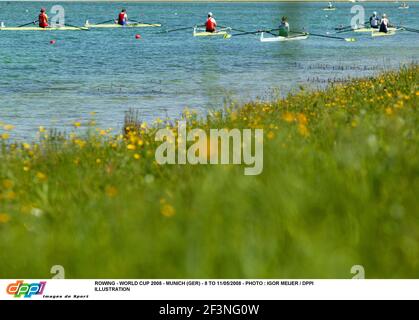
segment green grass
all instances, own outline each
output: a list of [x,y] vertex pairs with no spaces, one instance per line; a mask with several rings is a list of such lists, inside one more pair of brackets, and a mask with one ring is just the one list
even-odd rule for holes
[[154,158],[156,129],[163,124],[141,128],[132,118],[126,138],[91,129],[88,134],[65,137],[50,134],[38,143],[29,145],[8,142],[6,130],[0,131],[3,138],[0,159],[0,278],[49,278],[51,265],[63,265],[67,278],[351,278],[352,265],[364,265],[366,278],[417,278],[419,267],[419,166],[418,65],[395,72],[389,72],[377,78],[356,80],[316,92],[301,91],[278,101],[235,106],[202,119],[188,112],[184,113],[189,127],[210,128],[264,128],[264,172],[258,176],[243,176],[243,166],[226,165],[157,165]]

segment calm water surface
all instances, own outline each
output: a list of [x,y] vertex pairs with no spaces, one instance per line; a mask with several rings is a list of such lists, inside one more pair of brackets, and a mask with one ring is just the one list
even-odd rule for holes
[[[53,127],[68,131],[74,121],[90,119],[90,112],[96,112],[97,123],[102,127],[120,129],[125,112],[130,108],[138,109],[146,121],[167,115],[177,117],[185,106],[204,112],[212,108],[222,108],[225,102],[232,99],[242,101],[258,98],[268,98],[272,91],[285,93],[301,84],[320,87],[329,79],[341,79],[350,76],[362,76],[372,74],[418,60],[419,56],[418,34],[405,32],[392,37],[372,38],[367,34],[357,34],[358,41],[354,43],[313,37],[306,41],[279,43],[260,43],[257,36],[243,36],[230,39],[201,39],[192,37],[192,29],[173,33],[159,33],[162,29],[189,26],[202,23],[208,11],[213,12],[219,24],[245,30],[277,27],[278,16],[287,15],[294,29],[305,29],[315,33],[334,32],[334,27],[340,24],[350,25],[350,3],[337,4],[338,10],[331,13],[320,9],[326,4],[318,3],[301,4],[279,3],[135,3],[125,4],[84,2],[86,3],[60,3],[66,10],[67,24],[82,25],[87,18],[92,23],[112,19],[122,7],[127,8],[131,18],[149,22],[163,23],[164,28],[77,31],[73,32],[0,32],[0,122],[16,125],[14,138],[33,139],[39,126]],[[42,5],[49,10],[54,3],[0,2],[0,20],[9,26],[22,24],[32,20]],[[411,3],[409,10],[399,10],[397,3],[363,3],[368,14],[374,10],[387,13],[392,21],[419,29],[418,3]],[[141,33],[141,40],[134,39],[137,33]],[[57,41],[55,45],[48,43],[53,39]]]

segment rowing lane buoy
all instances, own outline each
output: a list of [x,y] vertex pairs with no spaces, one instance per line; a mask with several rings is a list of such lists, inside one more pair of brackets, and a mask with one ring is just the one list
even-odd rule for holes
[[141,35],[140,34],[136,34],[135,37],[137,39],[141,39]]

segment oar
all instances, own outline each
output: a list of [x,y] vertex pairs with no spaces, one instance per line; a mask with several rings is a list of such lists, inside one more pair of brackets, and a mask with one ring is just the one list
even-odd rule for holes
[[164,32],[168,32],[166,33],[171,32],[180,31],[194,28],[195,27],[202,27],[205,25],[200,25],[198,26],[186,27],[174,29],[172,29],[164,31]]
[[406,27],[401,26],[399,27],[406,31],[415,33],[419,33],[419,30],[417,29]]
[[[354,42],[357,40],[354,38],[349,38],[339,37],[327,35],[318,34],[307,32],[306,32],[297,31],[292,33],[304,33],[308,35],[320,37],[327,38],[342,40],[349,42]],[[290,32],[292,32],[291,30]]]
[[152,26],[160,23],[150,23],[142,22],[135,20],[131,20],[133,19],[129,20],[135,23],[148,25]]
[[[341,30],[350,28],[351,30],[353,27],[353,25],[349,25],[347,26],[341,26],[335,27],[335,30]],[[369,23],[368,19],[367,21],[366,21],[361,25],[365,25]]]
[[69,24],[65,23],[65,26],[76,28],[83,31],[88,31],[89,29],[85,27],[74,26],[74,25]]
[[243,30],[232,28],[233,27],[221,26],[217,26],[220,28],[229,29],[233,31],[242,32],[240,33],[245,33],[248,32]]
[[18,26],[18,28],[27,26],[33,24],[37,24],[35,23],[39,22],[39,20],[36,20],[31,22]]
[[233,36],[249,35],[256,34],[264,32],[264,33],[268,33],[273,34],[270,32],[280,30],[278,29],[271,29],[269,30],[262,30],[252,31],[244,32],[230,35]]
[[111,20],[104,21],[96,24],[97,25],[105,24],[111,22],[115,22],[115,19],[111,19]]

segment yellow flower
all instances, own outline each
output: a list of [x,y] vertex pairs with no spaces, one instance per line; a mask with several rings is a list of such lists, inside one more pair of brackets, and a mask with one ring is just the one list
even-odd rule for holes
[[5,140],[9,139],[10,135],[6,133],[3,133],[1,136],[2,139]]
[[13,130],[15,127],[16,126],[11,125],[7,125],[7,124],[3,126],[4,130],[9,131]]
[[137,147],[133,144],[128,144],[127,147],[128,150],[135,150],[136,148]]
[[308,119],[307,118],[303,113],[299,113],[297,116],[297,119],[300,124],[305,125],[308,123]]
[[267,135],[267,137],[270,141],[271,140],[275,137],[275,135],[273,131],[269,131]]
[[79,122],[75,122],[74,121],[73,126],[77,128],[81,126],[81,123]]
[[106,130],[102,130],[104,129],[100,130],[99,134],[103,136],[107,135],[107,134]]
[[112,186],[106,186],[105,191],[106,195],[111,198],[115,197],[118,193],[118,189],[117,191],[116,187]]
[[8,200],[14,200],[16,197],[16,193],[12,191],[9,191],[4,194],[4,198]]
[[298,130],[301,135],[306,137],[307,135],[308,137],[309,133],[308,129],[305,125],[301,124],[298,126]]
[[30,167],[28,166],[24,166],[23,169],[26,173],[27,172],[30,170]]
[[25,150],[30,150],[31,149],[31,145],[27,143],[23,143],[22,145]]
[[10,220],[11,219],[9,215],[4,213],[0,213],[0,223],[4,223],[4,224],[9,222]]
[[101,159],[97,158],[96,161],[97,164],[100,164],[101,163]]
[[2,184],[4,188],[5,189],[9,189],[13,188],[14,184],[12,180],[8,179],[4,180],[3,180]]
[[135,153],[133,157],[137,160],[141,159],[140,158],[140,155],[136,153],[136,155]]
[[47,180],[47,176],[43,173],[42,172],[38,172],[37,171],[36,176],[39,181],[45,181]]
[[290,122],[294,121],[295,118],[293,114],[289,112],[286,112],[282,117],[282,119],[286,121],[286,122]]
[[169,204],[163,204],[161,207],[161,214],[166,217],[171,217],[175,215],[175,209]]
[[39,132],[42,133],[43,133],[47,130],[42,126],[39,127]]
[[393,112],[392,108],[388,107],[385,109],[386,114],[388,115],[392,115],[393,113]]

